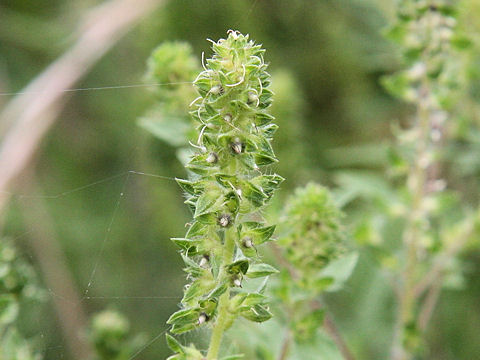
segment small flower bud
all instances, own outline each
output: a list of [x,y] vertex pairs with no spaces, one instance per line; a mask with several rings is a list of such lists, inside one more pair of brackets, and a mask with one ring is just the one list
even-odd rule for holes
[[222,86],[220,85],[215,85],[210,89],[210,93],[215,95],[222,94],[223,94],[224,91]]
[[218,159],[218,155],[214,152],[212,152],[207,156],[206,161],[207,162],[211,164],[213,164],[217,163]]
[[209,257],[208,255],[204,255],[200,261],[199,264],[199,266],[204,268],[207,267],[207,266],[209,262]]
[[228,227],[230,224],[231,226],[232,219],[230,215],[228,214],[222,214],[218,219],[218,221],[219,225],[223,227]]
[[233,285],[237,287],[242,287],[242,283],[240,278],[239,277],[235,277],[233,280]]
[[248,93],[248,103],[250,104],[257,103],[259,99],[257,94],[256,93],[251,91],[251,92]]
[[252,248],[253,246],[253,242],[251,238],[251,237],[246,236],[243,240],[242,243],[245,248]]
[[235,154],[239,154],[242,153],[243,149],[243,144],[240,140],[239,138],[235,138],[234,142],[231,144],[231,148]]
[[198,325],[201,325],[209,320],[209,316],[205,313],[203,312],[199,315],[198,320]]
[[232,115],[230,113],[226,113],[228,114],[224,115],[223,119],[227,122],[230,123],[232,120]]

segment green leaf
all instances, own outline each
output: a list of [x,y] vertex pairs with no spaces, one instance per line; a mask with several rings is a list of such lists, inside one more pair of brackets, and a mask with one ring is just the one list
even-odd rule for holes
[[198,318],[198,311],[195,309],[184,309],[176,312],[170,316],[166,323],[169,324],[183,325],[188,324],[194,324],[197,322]]
[[183,116],[171,114],[165,114],[160,111],[158,115],[153,114],[148,117],[144,117],[139,120],[139,125],[161,140],[174,147],[178,147],[187,145],[188,136],[187,135],[190,129],[190,125]]
[[255,240],[254,241],[256,245],[260,245],[269,240],[270,240],[276,228],[276,225],[271,225],[273,226],[269,226],[255,229],[251,232],[254,236]]
[[272,115],[266,113],[260,112],[259,112],[255,114],[255,125],[260,127],[268,124],[275,119]]
[[173,242],[183,250],[185,251],[191,256],[196,254],[196,249],[195,251],[196,245],[200,242],[197,240],[193,240],[185,238],[171,238],[172,243]]
[[214,212],[219,210],[224,201],[220,191],[208,190],[210,191],[206,191],[201,195],[200,195],[196,203],[196,208],[194,216],[196,218],[200,216],[205,214]]
[[194,277],[199,277],[201,276],[207,271],[198,264],[187,256],[183,254],[181,254],[182,257],[187,267],[183,270],[190,274]]
[[248,270],[249,266],[249,262],[246,258],[241,260],[235,261],[234,263],[227,265],[226,269],[229,274],[240,274],[238,273],[246,274]]
[[205,291],[209,291],[205,288],[200,280],[197,280],[190,284],[190,285],[187,290],[185,290],[184,296],[182,300],[182,303],[187,304],[192,300],[204,294]]
[[191,323],[193,324],[188,324],[180,325],[174,324],[171,329],[170,332],[174,334],[181,334],[192,330],[195,328],[195,324]]
[[267,196],[260,187],[259,187],[248,181],[245,181],[243,187],[243,196],[249,201],[257,208],[263,206],[264,202],[264,201],[267,197]]
[[247,319],[256,322],[263,322],[268,320],[273,316],[270,311],[266,309],[263,305],[258,304],[252,307],[247,311],[241,313],[241,317],[242,316]]
[[268,264],[262,263],[258,264],[255,264],[250,266],[246,275],[250,278],[255,278],[268,276],[280,272],[272,266]]
[[182,189],[182,190],[191,195],[195,195],[195,193],[194,182],[182,179],[176,178],[175,179],[178,184]]
[[173,337],[169,334],[167,332],[166,337],[167,346],[174,352],[177,353],[184,353],[182,345]]
[[191,238],[192,238],[205,235],[207,229],[205,225],[197,221],[195,221],[190,227],[188,231],[187,232],[186,237]]
[[320,278],[331,278],[332,282],[326,290],[331,292],[340,290],[344,284],[350,277],[357,263],[358,259],[358,253],[355,252],[341,257],[329,263],[320,273]]
[[207,298],[217,298],[224,293],[228,288],[228,286],[226,282],[222,283],[212,290],[207,296]]

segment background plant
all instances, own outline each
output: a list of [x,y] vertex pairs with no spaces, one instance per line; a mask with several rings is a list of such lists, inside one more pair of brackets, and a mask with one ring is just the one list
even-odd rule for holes
[[38,360],[42,358],[40,352],[35,348],[34,341],[28,340],[22,335],[17,326],[17,322],[20,312],[22,303],[29,299],[34,299],[39,300],[40,293],[38,288],[35,285],[35,273],[31,266],[20,257],[12,243],[12,239],[3,238],[0,243],[0,359],[5,360],[17,359],[34,360]]

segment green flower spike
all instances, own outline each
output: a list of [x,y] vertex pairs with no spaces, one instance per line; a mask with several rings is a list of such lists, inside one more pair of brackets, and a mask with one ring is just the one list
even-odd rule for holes
[[[269,201],[283,180],[279,175],[267,175],[261,172],[261,167],[277,161],[270,143],[277,126],[271,122],[275,119],[266,110],[272,102],[272,93],[269,89],[270,79],[263,57],[264,50],[247,37],[235,31],[229,31],[227,39],[221,39],[217,42],[212,41],[214,54],[204,65],[204,69],[193,82],[200,97],[193,101],[191,115],[198,125],[196,143],[192,143],[194,153],[186,167],[191,172],[189,180],[177,179],[187,198],[185,202],[192,210],[193,218],[185,237],[172,239],[180,248],[190,283],[186,288],[181,304],[182,308],[171,316],[167,323],[172,325],[171,334],[179,334],[204,326],[211,326],[213,330],[208,353],[204,355],[192,345],[188,347],[181,345],[171,336],[166,337],[170,348],[177,353],[168,359],[187,360],[217,359],[223,334],[238,316],[257,322],[263,322],[271,317],[263,292],[264,286],[254,293],[243,290],[246,278],[266,277],[278,271],[271,266],[262,263],[257,254],[258,247],[271,239],[275,227],[265,225],[259,212]],[[231,355],[227,359],[238,358]]]

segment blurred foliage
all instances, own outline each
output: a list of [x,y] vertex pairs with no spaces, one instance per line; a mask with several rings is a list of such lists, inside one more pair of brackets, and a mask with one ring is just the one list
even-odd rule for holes
[[[276,171],[287,179],[281,197],[286,199],[288,191],[311,180],[339,187],[333,191],[345,214],[346,228],[351,230],[358,242],[369,245],[361,251],[357,267],[343,290],[325,295],[325,302],[344,331],[347,341],[359,359],[387,359],[391,334],[391,309],[393,304],[388,277],[374,265],[378,260],[396,266],[387,251],[377,257],[372,243],[382,241],[390,248],[396,248],[401,223],[394,215],[403,211],[384,173],[386,144],[390,141],[392,120],[404,122],[412,109],[389,96],[379,84],[379,78],[395,71],[401,65],[394,46],[382,37],[383,28],[392,20],[394,1],[308,0],[255,0],[227,2],[171,1],[143,21],[100,61],[78,87],[90,87],[136,84],[142,81],[147,59],[152,49],[168,40],[191,44],[193,54],[209,53],[207,38],[219,38],[231,27],[247,33],[267,48],[276,99],[272,108],[280,126],[274,145],[280,162]],[[89,292],[101,298],[85,300],[82,304],[91,315],[111,302],[131,321],[131,333],[148,333],[153,338],[164,330],[166,318],[177,308],[184,280],[181,261],[169,239],[173,235],[181,235],[189,215],[174,181],[130,174],[46,201],[56,234],[80,292],[85,290],[104,239],[105,245]],[[136,88],[70,93],[67,106],[37,153],[34,166],[39,185],[45,194],[55,195],[131,170],[171,177],[184,177],[184,170],[176,156],[177,149],[151,136],[137,124],[136,119],[148,113],[160,95]],[[68,47],[82,12],[100,1],[50,0],[2,0],[0,4],[0,92],[18,91]],[[480,353],[478,338],[480,331],[480,253],[476,250],[463,255],[465,288],[443,292],[428,334],[432,359],[473,359]],[[478,38],[474,38],[469,60],[470,82],[467,96],[460,96],[463,111],[459,116],[456,140],[448,149],[449,163],[445,172],[453,188],[466,194],[458,201],[473,204],[477,203],[480,180],[480,133],[472,131],[472,123],[478,126],[479,72]],[[19,325],[24,336],[43,334],[44,359],[69,358],[61,343],[61,331],[53,316],[50,304],[30,306],[36,321],[20,316]],[[19,205],[34,202],[36,194],[26,194],[19,182],[13,192],[35,197],[15,197],[3,222],[2,235],[12,235],[20,247],[28,250],[28,239],[35,242],[35,233],[30,232]],[[464,1],[459,13],[459,26],[469,33],[480,29],[480,13],[477,1]],[[165,358],[169,352],[163,340],[158,340],[146,347],[139,356],[143,359]],[[240,339],[259,343],[260,339],[247,326]],[[267,330],[277,328],[274,321],[260,325]],[[392,214],[387,221],[371,209]],[[318,334],[327,347],[332,346],[325,334]],[[0,107],[11,98],[0,96]],[[262,342],[281,340],[273,336]],[[277,213],[284,207],[277,201]],[[198,55],[195,66],[201,67]]]
[[130,359],[145,340],[142,336],[132,337],[130,333],[130,323],[123,315],[116,311],[112,310],[105,310],[96,314],[92,318],[88,337],[93,346],[96,355],[95,359],[102,360],[126,360]]
[[12,243],[12,239],[2,238],[0,242],[0,360],[37,360],[41,359],[40,351],[34,348],[34,341],[28,340],[20,333],[17,327],[17,322],[22,304],[29,299],[34,299],[39,300],[40,292],[36,284],[36,279],[34,271],[30,265],[19,255]]

